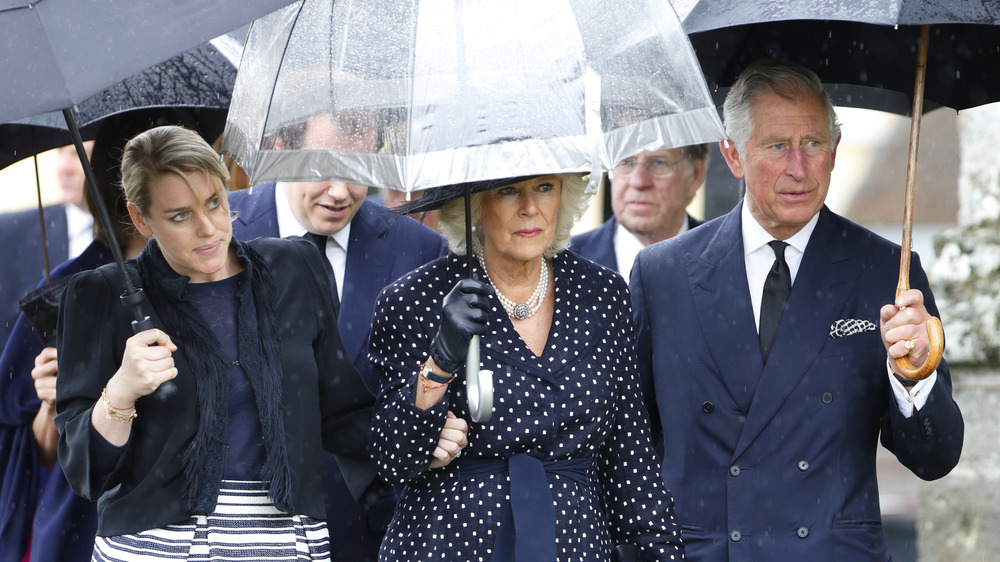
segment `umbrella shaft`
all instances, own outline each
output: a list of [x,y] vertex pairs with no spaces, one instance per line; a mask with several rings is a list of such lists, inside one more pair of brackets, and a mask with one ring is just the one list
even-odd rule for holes
[[929,38],[929,25],[922,25],[921,30],[917,61],[913,100],[913,107],[907,169],[900,265],[900,271],[897,286],[897,295],[909,289],[909,275],[912,239],[913,211],[915,195],[916,174],[920,131],[926,74],[926,68]]
[[[97,187],[96,180],[88,157],[86,153],[76,120],[70,109],[63,109],[62,111],[75,146],[86,177],[87,185],[95,204],[98,217],[105,231],[114,260],[118,264],[126,291],[126,296],[137,292],[125,267],[125,261],[119,244],[114,233],[115,231],[100,191]],[[134,306],[133,310],[136,320],[142,321],[144,316],[138,306]]]
[[46,285],[50,283],[50,270],[47,243],[47,237],[43,206],[39,172],[38,167],[38,158],[36,153],[33,157],[38,207],[41,241],[43,256],[43,261],[45,280]]

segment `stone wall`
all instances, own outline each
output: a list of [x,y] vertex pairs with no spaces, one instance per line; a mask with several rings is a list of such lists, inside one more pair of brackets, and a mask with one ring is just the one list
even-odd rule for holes
[[921,561],[996,560],[1000,557],[1000,160],[995,149],[1000,145],[1000,108],[995,104],[962,112],[958,117],[959,139],[961,150],[958,227],[942,233],[935,241],[937,259],[929,274],[946,333],[946,358],[950,365],[955,387],[955,398],[962,410],[966,428],[962,459],[951,474],[938,481],[921,484],[918,519],[918,553]]

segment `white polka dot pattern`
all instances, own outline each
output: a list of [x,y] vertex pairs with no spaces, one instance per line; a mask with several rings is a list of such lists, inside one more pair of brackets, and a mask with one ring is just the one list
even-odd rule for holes
[[482,368],[494,371],[494,415],[486,425],[471,422],[462,380],[452,384],[439,404],[424,412],[414,407],[417,367],[426,359],[430,342],[437,330],[442,298],[465,273],[465,258],[451,255],[417,269],[384,290],[377,303],[369,356],[382,375],[372,434],[371,449],[381,475],[391,483],[407,483],[382,546],[380,559],[393,561],[490,560],[495,533],[509,501],[509,484],[506,473],[460,479],[458,462],[433,471],[427,467],[449,408],[470,422],[469,443],[461,458],[505,458],[525,452],[545,461],[586,458],[598,459],[588,486],[551,473],[548,477],[556,514],[558,561],[608,561],[614,544],[639,544],[648,560],[681,560],[680,529],[674,518],[672,497],[662,484],[638,385],[631,311],[626,285],[618,274],[564,251],[554,261],[555,313],[543,356],[536,358],[520,338],[495,296],[490,296],[489,333],[482,338]]

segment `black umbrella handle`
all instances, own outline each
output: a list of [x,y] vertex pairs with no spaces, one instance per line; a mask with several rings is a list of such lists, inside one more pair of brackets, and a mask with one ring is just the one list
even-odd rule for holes
[[[142,305],[146,300],[145,295],[142,288],[136,288],[132,294],[125,293],[120,297],[124,305],[131,308],[141,314],[143,318],[134,320],[131,323],[133,334],[137,334],[155,327],[150,317],[147,315],[142,314]],[[175,393],[177,389],[176,383],[169,380],[162,383],[153,394],[155,396],[161,399],[165,399]]]

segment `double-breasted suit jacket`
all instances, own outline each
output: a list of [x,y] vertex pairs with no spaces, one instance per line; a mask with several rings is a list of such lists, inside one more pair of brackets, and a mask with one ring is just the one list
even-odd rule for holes
[[[942,361],[926,404],[909,418],[903,416],[892,393],[887,372],[887,357],[878,329],[880,308],[894,300],[900,248],[824,208],[807,246],[765,368],[762,362],[746,276],[741,229],[741,203],[731,213],[682,236],[641,250],[631,276],[640,369],[655,390],[648,407],[658,409],[664,445],[663,478],[674,494],[688,557],[693,560],[889,560],[881,524],[875,465],[878,440],[915,474],[926,480],[942,477],[957,464],[963,440],[963,420],[951,395],[952,385],[947,363]],[[831,337],[831,327],[838,319],[871,321],[873,329],[842,337]],[[914,256],[910,284],[923,292],[929,313],[938,314],[925,275]]]
[[[410,218],[397,216],[379,203],[366,199],[352,220],[338,320],[338,325],[343,342],[357,370],[373,393],[377,392],[379,376],[368,360],[368,345],[376,299],[383,288],[408,272],[446,253],[446,243],[440,235]],[[373,511],[363,513],[340,477],[336,462],[331,455],[327,460],[327,511],[333,560],[373,560],[390,517],[394,502],[379,502],[369,507]],[[264,184],[250,189],[229,192],[230,209],[238,215],[233,224],[234,236],[242,241],[264,236],[277,238],[279,232],[275,202],[275,184]],[[339,459],[341,463],[349,463],[351,459]]]
[[[613,216],[600,226],[589,231],[577,235],[572,238],[570,249],[579,255],[611,269],[617,271],[618,267],[617,257],[614,246],[614,235],[618,224],[614,216]],[[686,214],[688,228],[692,229],[704,222]]]

